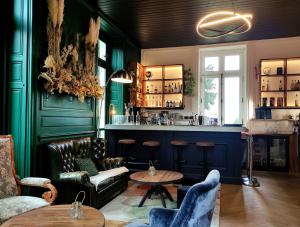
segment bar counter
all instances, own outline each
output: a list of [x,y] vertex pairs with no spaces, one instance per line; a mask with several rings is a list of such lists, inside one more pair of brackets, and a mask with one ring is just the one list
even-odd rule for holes
[[133,171],[144,170],[148,169],[148,161],[150,157],[148,152],[142,145],[143,142],[149,140],[155,140],[160,142],[160,146],[155,153],[156,158],[160,163],[155,167],[158,169],[172,170],[174,167],[175,154],[176,150],[170,143],[171,140],[184,140],[188,142],[188,145],[181,154],[184,161],[182,172],[186,178],[196,180],[201,178],[201,163],[203,159],[203,155],[194,144],[198,141],[212,141],[215,145],[213,150],[208,152],[208,165],[209,169],[218,169],[221,174],[221,182],[226,183],[242,184],[241,167],[246,156],[245,151],[246,145],[245,141],[241,139],[241,133],[245,129],[242,127],[203,126],[161,126],[139,125],[107,125],[105,126],[108,143],[108,155],[113,157],[118,156],[125,156],[124,148],[117,142],[121,139],[135,139],[136,144],[131,147],[128,152],[129,162],[129,169]]
[[218,126],[171,126],[151,125],[111,125],[107,124],[105,127],[106,130],[132,130],[153,131],[192,131],[213,132],[240,132],[244,131],[244,127],[238,127]]

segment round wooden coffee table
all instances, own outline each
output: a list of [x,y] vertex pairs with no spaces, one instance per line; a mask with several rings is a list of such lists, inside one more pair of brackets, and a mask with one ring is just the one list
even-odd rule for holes
[[8,226],[93,226],[104,227],[105,221],[103,214],[98,210],[94,208],[86,206],[82,207],[83,211],[82,215],[80,219],[75,219],[70,216],[70,212],[71,204],[61,205],[49,206],[41,208],[36,209],[11,218],[2,225],[3,227]]
[[171,195],[168,191],[163,185],[166,184],[174,183],[179,181],[184,177],[181,173],[173,171],[161,170],[156,170],[156,174],[153,176],[149,175],[148,171],[137,172],[130,175],[130,179],[135,182],[141,184],[147,185],[151,185],[152,187],[147,191],[139,204],[139,207],[143,206],[143,205],[147,198],[151,198],[151,196],[154,192],[160,195],[160,198],[164,207],[166,207],[166,204],[164,198],[164,194],[172,201],[174,201]]

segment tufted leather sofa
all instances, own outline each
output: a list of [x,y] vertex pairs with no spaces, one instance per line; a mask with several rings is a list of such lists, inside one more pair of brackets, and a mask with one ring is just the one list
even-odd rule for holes
[[101,139],[87,137],[83,138],[52,142],[47,145],[47,156],[46,154],[47,162],[51,165],[47,167],[48,177],[52,180],[53,184],[57,187],[58,193],[57,203],[73,203],[77,193],[82,190],[86,192],[84,204],[94,207],[98,209],[110,201],[116,196],[127,188],[128,184],[128,175],[124,173],[111,177],[102,181],[96,186],[91,182],[91,178],[87,172],[76,169],[75,158],[84,158],[91,157],[98,169],[99,173],[101,173],[121,166],[123,162],[122,158],[110,158],[106,157],[105,141]]

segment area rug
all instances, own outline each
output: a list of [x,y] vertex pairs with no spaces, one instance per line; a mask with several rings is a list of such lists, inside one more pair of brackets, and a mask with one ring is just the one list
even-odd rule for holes
[[[151,208],[158,207],[163,207],[161,201],[159,197],[154,195],[149,199],[147,199],[142,207],[137,207],[142,198],[144,194],[149,187],[135,184],[130,184],[127,190],[118,196],[113,200],[99,210],[105,215],[105,220],[109,221],[132,222],[139,222],[144,223],[148,222],[148,215]],[[212,220],[211,227],[219,227],[220,200],[220,196],[218,195],[214,212]],[[177,185],[168,185],[167,188],[171,194],[175,201],[176,201],[176,195]],[[173,202],[165,198],[167,207],[172,209],[176,208],[176,202]]]

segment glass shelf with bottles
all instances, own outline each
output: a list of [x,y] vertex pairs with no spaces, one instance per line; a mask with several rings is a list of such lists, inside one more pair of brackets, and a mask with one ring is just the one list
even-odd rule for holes
[[164,66],[144,66],[143,88],[143,93],[142,91],[143,99],[143,103],[142,107],[147,108],[183,108],[183,65],[166,65]]
[[261,106],[273,108],[285,109],[296,109],[300,108],[300,57],[296,58],[267,59],[261,60],[260,71],[260,92]]
[[275,79],[271,79],[269,78],[267,79],[263,77],[261,79],[261,92],[284,92],[284,78],[280,79],[281,80]]

